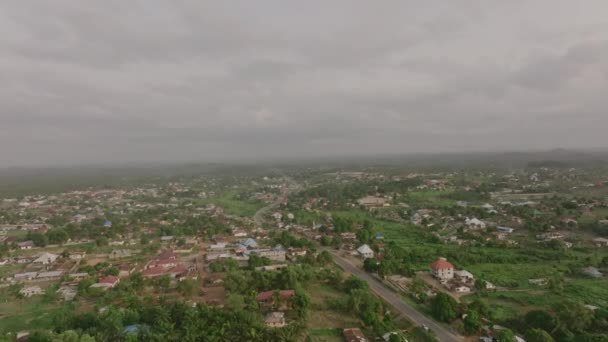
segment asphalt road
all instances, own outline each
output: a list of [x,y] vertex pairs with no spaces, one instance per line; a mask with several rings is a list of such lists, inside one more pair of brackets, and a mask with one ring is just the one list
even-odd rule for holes
[[367,281],[371,290],[386,301],[392,305],[402,314],[418,325],[425,325],[434,332],[437,338],[441,341],[464,341],[464,337],[459,335],[447,328],[440,325],[431,319],[423,315],[414,308],[402,300],[399,295],[388,288],[378,280],[368,274],[334,251],[328,250],[334,257],[334,262],[346,271],[354,275],[363,280]]

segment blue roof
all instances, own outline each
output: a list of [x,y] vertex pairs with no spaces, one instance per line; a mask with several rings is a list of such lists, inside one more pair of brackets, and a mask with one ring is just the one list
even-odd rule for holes
[[125,333],[135,333],[139,332],[140,328],[140,325],[134,324],[136,325],[130,325],[125,327],[123,331]]
[[103,224],[106,225],[110,225],[113,223],[111,221],[107,220],[105,220]]
[[255,240],[251,238],[248,238],[240,242],[240,244],[245,246],[248,247],[256,247],[258,245],[256,241]]
[[377,238],[384,238],[384,235],[382,233],[378,232],[376,233],[375,233],[374,237]]
[[285,248],[281,245],[280,244],[275,246],[271,249],[274,251],[285,251]]

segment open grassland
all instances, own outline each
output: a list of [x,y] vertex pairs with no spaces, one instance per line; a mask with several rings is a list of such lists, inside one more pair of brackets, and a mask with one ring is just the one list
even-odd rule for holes
[[240,197],[236,191],[227,191],[218,196],[199,200],[198,205],[214,204],[223,207],[227,214],[249,217],[254,215],[256,211],[265,206],[264,202],[238,198]]

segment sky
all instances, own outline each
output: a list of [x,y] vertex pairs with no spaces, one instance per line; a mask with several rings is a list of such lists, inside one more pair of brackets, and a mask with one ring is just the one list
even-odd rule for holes
[[608,0],[470,0],[368,1],[346,0],[140,1],[120,0],[88,1],[69,0],[39,1],[4,0],[0,4],[0,166],[126,162],[252,160],[268,158],[444,152],[497,151],[608,147]]

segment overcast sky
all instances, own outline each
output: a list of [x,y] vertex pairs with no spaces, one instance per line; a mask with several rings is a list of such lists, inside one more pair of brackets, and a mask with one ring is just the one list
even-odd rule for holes
[[4,0],[0,4],[0,166],[102,162],[208,160],[352,154],[508,150],[608,147],[608,0],[573,0],[346,1],[263,1],[158,1]]

